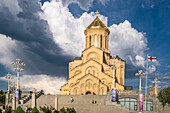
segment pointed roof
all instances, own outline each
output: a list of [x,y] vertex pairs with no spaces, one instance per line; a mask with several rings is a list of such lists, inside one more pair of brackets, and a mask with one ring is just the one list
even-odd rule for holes
[[102,28],[106,30],[106,32],[107,30],[110,35],[110,31],[108,27],[100,20],[98,16],[96,16],[96,17],[91,24],[87,27],[85,31],[89,29]]

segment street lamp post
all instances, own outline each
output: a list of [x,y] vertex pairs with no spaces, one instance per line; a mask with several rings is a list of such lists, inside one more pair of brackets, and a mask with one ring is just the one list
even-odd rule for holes
[[116,66],[114,65],[111,67],[113,71],[112,75],[113,73],[112,85],[112,89],[115,90],[116,89],[115,84],[116,84],[115,81],[115,72]]
[[12,61],[12,65],[15,67],[14,70],[17,74],[17,84],[15,92],[16,94],[15,93],[16,99],[17,100],[19,100],[21,95],[20,84],[20,73],[24,71],[24,69],[20,67],[24,67],[25,65],[22,61],[21,63],[21,59],[16,59],[13,63]]
[[17,71],[17,88],[15,89],[20,90],[20,80],[19,75],[20,77],[20,72],[23,72],[24,70],[24,69],[20,67],[24,67],[25,65],[22,61],[21,63],[21,59],[16,59],[16,61],[11,64],[15,67],[14,70],[16,73]]
[[10,100],[10,80],[14,78],[13,77],[12,75],[8,73],[8,74],[4,76],[7,80],[8,78],[8,89],[6,97],[6,105],[8,105]]
[[134,75],[139,76],[139,113],[142,113],[143,111],[143,100],[142,87],[141,88],[142,84],[141,86],[142,78],[143,75],[144,77],[144,72],[141,70],[139,70],[138,73],[137,73]]

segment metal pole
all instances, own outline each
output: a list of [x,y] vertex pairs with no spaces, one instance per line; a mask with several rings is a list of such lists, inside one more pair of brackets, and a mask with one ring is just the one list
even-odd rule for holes
[[134,74],[137,76],[139,76],[139,113],[142,113],[143,111],[143,99],[142,88],[142,84],[141,86],[142,82],[142,76],[144,76],[144,74],[142,70],[139,70],[138,73]]
[[139,86],[139,92],[143,91],[142,90],[141,85],[141,77],[140,75]]
[[114,83],[112,83],[114,91],[115,89],[115,64],[113,67],[113,77],[112,82]]
[[146,81],[145,94],[145,111],[147,111],[146,107],[147,107],[146,101],[147,91],[147,86],[148,88],[147,84],[148,74],[148,55],[147,53],[147,57],[146,68]]
[[[19,90],[20,88],[20,77],[19,79],[20,74],[21,73],[17,72],[17,88],[15,89]],[[18,66],[17,68],[19,68]]]

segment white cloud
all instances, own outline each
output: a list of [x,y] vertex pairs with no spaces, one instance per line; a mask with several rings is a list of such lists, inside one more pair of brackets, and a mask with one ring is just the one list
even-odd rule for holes
[[[147,48],[147,40],[144,34],[145,33],[139,32],[134,28],[132,27],[130,22],[126,20],[122,23],[121,23],[118,25],[113,24],[110,28],[110,33],[111,31],[110,38],[110,49],[113,55],[118,55],[122,58],[126,60],[127,63],[132,63],[134,65],[144,65],[142,61],[144,58],[144,52]],[[135,61],[137,60],[140,60],[140,62]]]
[[17,46],[18,42],[16,40],[12,40],[11,38],[4,35],[0,34],[0,64],[4,64],[2,65],[9,67],[10,66],[12,61],[15,57],[13,51],[17,49],[18,48],[18,44]]
[[21,86],[25,88],[26,89],[31,89],[36,88],[39,92],[42,88],[47,95],[47,93],[54,94],[59,93],[60,91],[60,87],[66,83],[66,79],[63,77],[58,77],[46,75],[41,74],[43,75],[23,75],[21,78]]
[[[42,18],[47,21],[53,34],[54,40],[59,46],[59,47],[63,49],[63,54],[66,54],[72,56],[80,56],[80,55],[84,48],[85,43],[85,39],[84,32],[85,28],[92,22],[95,17],[95,13],[94,12],[87,14],[89,13],[84,12],[80,18],[76,18],[69,12],[68,8],[63,6],[62,3],[53,1],[51,2],[45,2],[43,6],[42,5],[42,9],[44,12],[40,14],[41,18]],[[107,18],[101,15],[99,15],[100,18],[106,23],[107,23]]]
[[145,65],[144,65],[146,61],[145,60],[142,56],[136,55],[135,60],[136,60],[136,64],[139,66],[145,67]]

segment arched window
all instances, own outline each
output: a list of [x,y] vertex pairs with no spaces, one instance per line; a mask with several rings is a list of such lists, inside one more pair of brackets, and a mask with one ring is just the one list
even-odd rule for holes
[[106,35],[105,37],[105,48],[107,48],[107,43],[108,41]]
[[101,88],[101,95],[105,94],[104,93],[104,88]]
[[89,46],[91,46],[91,35],[89,38]]
[[95,70],[93,70],[93,74],[95,77]]
[[100,46],[102,49],[102,34],[100,37]]
[[97,35],[95,33],[94,40],[94,45],[96,48],[98,44],[97,43]]

